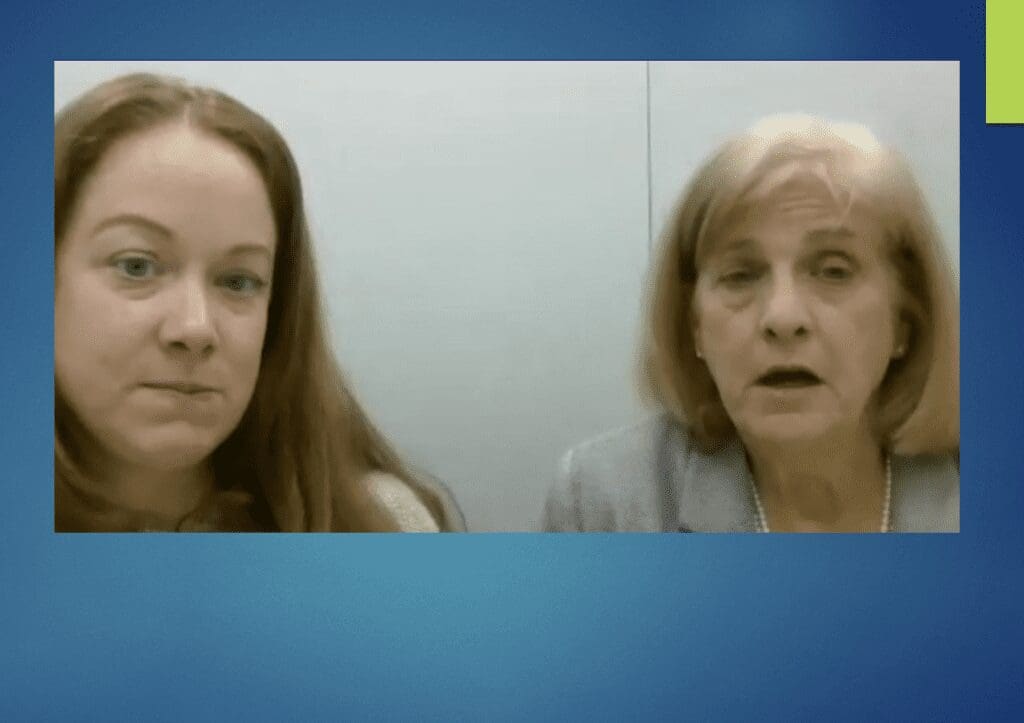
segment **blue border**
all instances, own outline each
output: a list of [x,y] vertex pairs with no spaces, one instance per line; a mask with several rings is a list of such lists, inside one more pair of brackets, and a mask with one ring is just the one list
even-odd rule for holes
[[[460,3],[441,0],[430,3],[113,3],[8,6],[1,12],[5,223],[0,248],[4,399],[0,616],[0,719],[363,718],[823,718],[1002,718],[1018,710],[1022,701],[1021,549],[1024,325],[1019,312],[1024,265],[1020,164],[1024,157],[1024,128],[984,124],[984,5],[978,1],[948,8],[925,2],[776,2],[671,2]],[[426,538],[364,537],[54,536],[51,532],[52,281],[50,180],[53,60],[94,58],[713,59],[957,59],[961,61],[962,206],[963,528],[961,535],[920,537],[539,536],[501,535]]]

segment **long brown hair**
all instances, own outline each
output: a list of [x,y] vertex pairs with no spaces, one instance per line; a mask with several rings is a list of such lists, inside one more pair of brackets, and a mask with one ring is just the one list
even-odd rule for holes
[[[179,80],[150,74],[133,74],[111,80],[90,90],[56,114],[55,126],[55,249],[60,245],[83,183],[114,141],[166,123],[183,122],[228,142],[250,158],[264,180],[276,225],[277,245],[270,302],[259,376],[249,405],[235,431],[214,451],[211,462],[219,485],[242,487],[253,495],[269,529],[285,531],[386,531],[396,528],[395,520],[375,500],[363,481],[371,471],[385,472],[408,483],[441,523],[444,517],[440,500],[416,483],[391,447],[370,422],[346,384],[334,358],[327,336],[298,169],[285,141],[268,121],[235,99],[215,90],[191,86]],[[83,476],[73,453],[78,426],[58,390],[55,394],[55,478],[71,483]]]

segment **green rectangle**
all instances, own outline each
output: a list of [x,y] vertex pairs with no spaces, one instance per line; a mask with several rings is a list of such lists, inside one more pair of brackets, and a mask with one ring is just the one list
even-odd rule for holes
[[986,0],[986,124],[1013,124],[1024,123],[1024,0]]

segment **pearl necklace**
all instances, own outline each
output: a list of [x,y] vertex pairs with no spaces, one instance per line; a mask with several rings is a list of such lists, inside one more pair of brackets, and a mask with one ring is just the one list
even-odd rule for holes
[[[891,463],[890,458],[887,454],[885,462],[885,468],[886,478],[885,493],[880,532],[885,533],[891,531]],[[766,516],[757,486],[751,477],[751,486],[758,516],[758,532],[766,533],[770,531]]]

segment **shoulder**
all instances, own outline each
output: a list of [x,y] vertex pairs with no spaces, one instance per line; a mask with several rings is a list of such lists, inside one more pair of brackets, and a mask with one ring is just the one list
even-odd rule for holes
[[410,486],[393,475],[381,472],[371,472],[365,478],[365,483],[371,498],[375,504],[389,515],[395,522],[399,530],[405,532],[437,532],[441,529],[433,514]]
[[958,532],[960,524],[960,484],[959,463],[956,455],[938,455],[894,456],[892,460],[893,526],[897,531],[916,532]]
[[656,414],[636,423],[609,431],[574,446],[563,456],[545,507],[544,528],[550,530],[663,530],[666,484],[679,460],[688,455],[691,444],[689,433],[666,414]]
[[677,448],[687,448],[691,445],[689,433],[666,414],[655,414],[636,423],[606,432],[574,446],[563,456],[563,464],[588,472],[588,476],[598,479],[618,480],[626,471],[632,477],[643,471],[654,472],[659,458],[667,446]]

